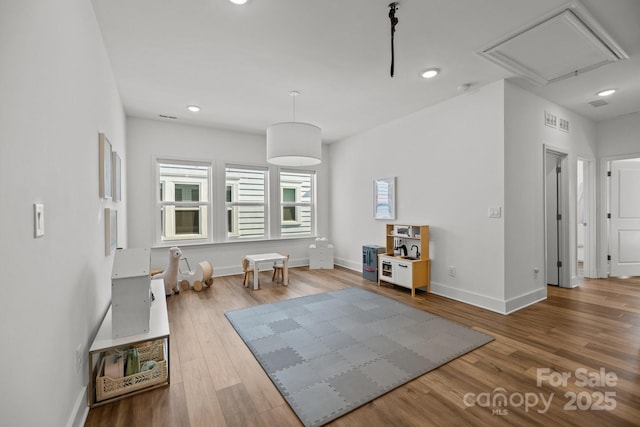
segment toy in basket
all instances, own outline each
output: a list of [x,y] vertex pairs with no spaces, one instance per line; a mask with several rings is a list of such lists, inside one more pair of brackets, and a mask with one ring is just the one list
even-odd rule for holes
[[190,266],[186,257],[182,258],[187,266],[188,270],[184,273],[181,269],[179,275],[180,284],[183,290],[187,290],[189,287],[193,287],[194,290],[198,292],[202,290],[204,284],[209,287],[213,285],[213,266],[207,261],[203,261],[198,264],[197,272],[192,271]]
[[[113,370],[109,371],[105,365],[109,357],[115,357],[112,355],[106,355],[102,358],[100,367],[96,381],[96,401],[100,401],[128,393],[155,385],[167,382],[168,376],[167,362],[164,357],[164,344],[163,340],[159,340],[135,347],[138,357],[138,361],[141,366],[147,365],[151,368],[144,370],[137,369],[136,372],[130,375],[123,375],[122,371],[115,373]],[[123,367],[120,363],[117,367]]]

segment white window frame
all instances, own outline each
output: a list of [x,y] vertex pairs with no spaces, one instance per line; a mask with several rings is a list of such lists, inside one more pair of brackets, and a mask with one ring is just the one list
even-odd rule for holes
[[[278,206],[280,223],[278,225],[278,236],[286,238],[304,238],[316,236],[317,211],[316,204],[316,184],[317,176],[315,170],[290,169],[280,168],[277,173],[278,185]],[[311,196],[309,202],[301,202],[302,189],[302,185],[288,184],[282,185],[282,173],[302,174],[310,176],[310,186]],[[304,233],[288,236],[282,236],[282,229],[283,225],[293,225],[302,224],[301,215],[301,207],[309,207],[311,216],[310,221],[310,229],[308,233]],[[283,217],[283,208],[293,206],[296,208],[296,221],[285,221]],[[284,202],[283,191],[286,188],[292,188],[296,189],[296,202]]]
[[[212,227],[213,206],[212,195],[212,163],[185,159],[179,159],[167,157],[154,157],[154,163],[155,176],[154,183],[154,209],[153,216],[155,243],[156,246],[164,246],[180,244],[186,244],[211,243],[213,238]],[[160,165],[183,165],[189,167],[204,167],[207,171],[207,175],[205,187],[200,190],[201,200],[194,202],[177,202],[174,200],[166,200],[169,198],[175,198],[175,193],[168,197],[170,184],[162,179],[160,171]],[[163,239],[163,234],[162,225],[167,223],[166,213],[168,207],[182,208],[187,207],[198,208],[201,213],[204,206],[204,213],[199,219],[205,235],[201,237],[198,235],[181,235]],[[160,201],[160,189],[164,181],[165,185],[163,190],[165,201]],[[203,195],[206,195],[206,200],[202,201]]]
[[[269,225],[271,208],[269,186],[269,168],[264,166],[251,165],[247,164],[229,163],[224,165],[225,213],[225,241],[252,240],[267,240],[271,238]],[[236,169],[259,172],[263,173],[264,183],[264,197],[263,202],[232,201],[227,203],[226,198],[226,189],[228,180],[227,173],[227,169]],[[240,232],[240,224],[238,215],[233,215],[234,225],[234,229],[231,235],[228,231],[226,212],[230,209],[234,212],[238,211],[240,207],[262,207],[264,214],[264,231],[262,236],[242,236]],[[237,191],[236,195],[239,195],[239,183],[231,183],[236,186]]]

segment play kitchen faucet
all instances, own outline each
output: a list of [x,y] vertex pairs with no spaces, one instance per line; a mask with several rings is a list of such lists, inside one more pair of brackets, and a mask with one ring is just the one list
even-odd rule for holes
[[407,248],[405,244],[399,245],[403,241],[400,239],[395,239],[394,250],[394,254],[398,255],[407,256],[408,254]]

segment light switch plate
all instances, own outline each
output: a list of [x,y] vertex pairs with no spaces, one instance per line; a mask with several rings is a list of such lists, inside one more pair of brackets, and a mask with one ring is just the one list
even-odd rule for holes
[[34,237],[36,238],[44,236],[44,205],[35,203],[34,206]]

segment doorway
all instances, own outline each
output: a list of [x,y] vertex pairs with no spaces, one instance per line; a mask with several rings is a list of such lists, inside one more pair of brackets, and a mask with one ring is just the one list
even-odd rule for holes
[[577,274],[578,278],[584,278],[585,246],[585,228],[588,224],[585,220],[584,180],[584,161],[578,158],[577,165],[577,182],[576,201],[577,225],[576,236],[577,246],[576,250],[577,258]]
[[610,258],[609,275],[618,277],[633,276],[640,276],[640,197],[640,158],[631,158],[633,159],[615,160],[610,162],[609,185],[609,211],[607,216],[609,224],[609,252]]
[[545,267],[547,284],[562,287],[570,287],[570,270],[568,261],[569,257],[568,198],[568,183],[567,164],[568,154],[545,146],[544,158],[545,170],[544,176],[545,202],[545,255],[546,263]]

